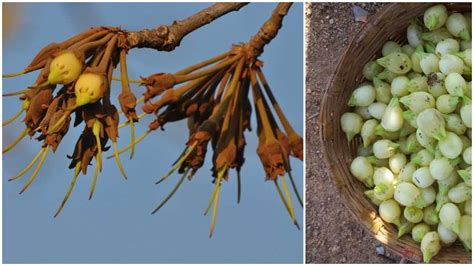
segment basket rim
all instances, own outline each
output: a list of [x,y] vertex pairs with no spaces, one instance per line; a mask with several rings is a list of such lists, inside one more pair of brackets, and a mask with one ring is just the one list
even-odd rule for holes
[[[397,6],[409,4],[416,5],[421,5],[450,4],[446,3],[430,3],[424,2],[406,3],[397,2],[399,3],[390,3],[370,17],[367,22],[362,25],[352,38],[351,40],[338,59],[337,65],[330,78],[326,86],[323,90],[319,118],[316,120],[320,128],[320,131],[318,135],[321,145],[320,149],[321,149],[326,166],[331,165],[331,157],[328,151],[332,148],[324,141],[328,133],[324,129],[326,123],[324,114],[327,112],[327,108],[330,103],[328,100],[328,95],[333,86],[336,79],[337,79],[343,65],[344,60],[349,52],[358,42],[361,33],[365,31],[367,27],[375,26],[377,21],[379,20],[393,8]],[[368,233],[390,250],[400,256],[416,262],[416,258],[412,257],[408,257],[384,242],[381,236],[373,231],[363,223],[364,220],[353,211],[349,211],[351,214],[361,226],[364,231]],[[327,167],[329,175],[338,192],[343,204],[348,210],[352,210],[352,206],[343,186],[337,185],[336,180],[339,178],[335,172],[329,167]],[[453,4],[464,4],[468,5],[469,3],[472,9],[472,2],[459,2]],[[383,226],[389,226],[391,225],[381,219],[384,225]],[[465,254],[468,254],[472,261],[472,253],[470,252]],[[376,216],[379,217],[378,211]],[[457,262],[460,263],[467,263],[465,262]]]

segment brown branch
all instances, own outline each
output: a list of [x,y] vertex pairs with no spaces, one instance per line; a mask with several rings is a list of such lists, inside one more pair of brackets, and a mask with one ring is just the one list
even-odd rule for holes
[[162,51],[171,51],[180,45],[180,41],[189,33],[201,27],[230,12],[237,11],[242,7],[249,3],[217,3],[185,19],[177,21],[174,21],[172,25],[163,25],[153,29],[146,29],[134,32],[128,32],[127,39],[127,44],[129,48],[150,48]]
[[249,42],[249,45],[252,50],[252,54],[257,57],[263,53],[264,46],[269,43],[277,36],[278,32],[282,25],[283,19],[287,14],[292,4],[293,3],[279,3],[273,11],[271,16],[262,26],[256,35],[252,36]]

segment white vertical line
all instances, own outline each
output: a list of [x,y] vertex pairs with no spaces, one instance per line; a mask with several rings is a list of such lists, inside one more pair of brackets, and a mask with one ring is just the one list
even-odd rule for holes
[[303,78],[303,134],[302,139],[303,137],[303,149],[304,153],[303,158],[303,202],[303,221],[302,225],[303,235],[303,264],[307,263],[306,262],[306,201],[306,161],[307,159],[306,154],[307,144],[306,139],[307,141],[306,134],[306,52],[307,46],[306,35],[309,30],[309,22],[306,17],[306,8],[309,7],[309,3],[303,2],[302,17],[303,15]]

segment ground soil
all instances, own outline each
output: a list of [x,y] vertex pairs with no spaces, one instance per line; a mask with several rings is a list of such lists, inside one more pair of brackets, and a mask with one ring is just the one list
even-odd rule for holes
[[352,9],[355,4],[372,14],[384,7],[384,3],[313,3],[306,6],[307,27],[306,34],[307,45],[306,50],[306,142],[306,229],[306,262],[311,263],[390,263],[397,262],[401,259],[386,249],[386,257],[377,255],[376,246],[381,244],[360,225],[356,223],[354,218],[347,210],[343,203],[333,182],[329,176],[320,148],[319,129],[318,123],[320,106],[323,90],[327,87],[329,78],[333,72],[341,55],[364,22],[356,22]]

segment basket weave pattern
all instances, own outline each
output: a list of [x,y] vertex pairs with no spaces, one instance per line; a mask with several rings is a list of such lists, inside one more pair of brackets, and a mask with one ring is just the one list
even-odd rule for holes
[[[377,214],[377,209],[364,194],[365,187],[350,174],[349,165],[356,154],[357,146],[362,142],[359,136],[349,143],[346,139],[345,135],[340,126],[340,116],[349,110],[347,103],[353,90],[364,80],[362,70],[365,64],[371,60],[381,57],[381,50],[385,42],[389,40],[400,42],[406,42],[406,29],[413,18],[422,16],[425,10],[433,4],[421,3],[395,3],[388,6],[373,16],[360,30],[347,49],[339,62],[323,95],[320,117],[322,148],[328,167],[346,206],[356,219],[360,223],[381,242],[389,248],[403,257],[414,262],[422,262],[422,256],[419,245],[406,235],[401,238],[397,238],[397,230],[394,226],[383,221]],[[471,253],[465,251],[462,245],[457,242],[452,247],[443,247],[439,254],[432,259],[431,263],[471,263]],[[450,11],[471,12],[471,3],[457,4],[445,4]]]

